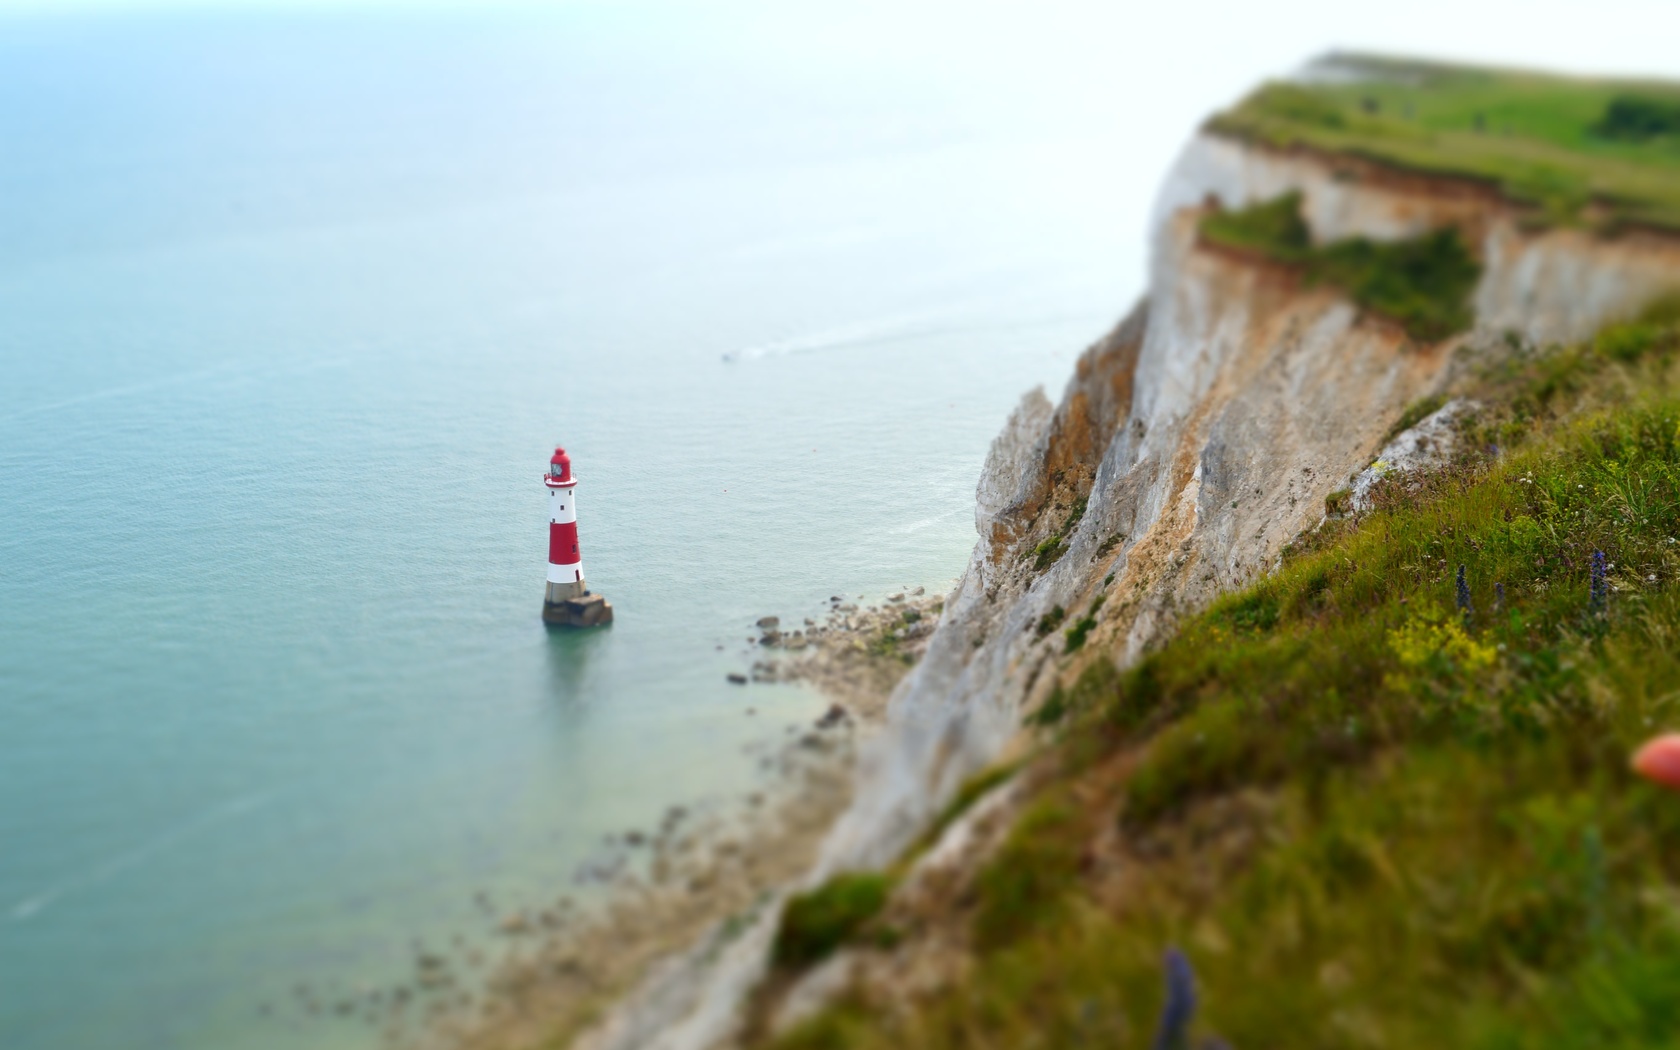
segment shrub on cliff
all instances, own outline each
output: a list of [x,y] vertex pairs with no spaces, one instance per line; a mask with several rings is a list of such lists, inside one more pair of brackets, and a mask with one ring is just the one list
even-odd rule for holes
[[1432,342],[1468,328],[1475,320],[1468,301],[1482,270],[1455,229],[1444,228],[1414,239],[1386,243],[1357,238],[1336,242],[1315,253],[1307,264],[1308,280],[1340,287],[1360,306],[1398,322],[1414,338]]
[[1308,284],[1329,284],[1340,289],[1361,306],[1397,322],[1414,338],[1433,342],[1469,327],[1474,318],[1468,301],[1482,270],[1456,229],[1448,227],[1411,239],[1381,243],[1364,237],[1345,239],[1316,248],[1300,212],[1302,197],[1296,191],[1234,211],[1217,211],[1204,217],[1198,231],[1207,243],[1256,254],[1278,263],[1300,267]]
[[1642,142],[1664,135],[1680,135],[1680,101],[1629,95],[1621,95],[1612,99],[1607,106],[1603,116],[1593,127],[1594,132],[1603,137]]
[[834,877],[816,889],[790,898],[785,907],[772,949],[772,959],[776,966],[787,968],[809,966],[829,956],[885,905],[890,887],[889,877],[876,873],[850,873]]
[[1260,202],[1239,210],[1218,210],[1205,217],[1200,226],[1200,234],[1205,240],[1224,247],[1257,252],[1270,259],[1292,263],[1306,262],[1312,251],[1311,232],[1300,212],[1302,197],[1298,191],[1293,191],[1268,201]]

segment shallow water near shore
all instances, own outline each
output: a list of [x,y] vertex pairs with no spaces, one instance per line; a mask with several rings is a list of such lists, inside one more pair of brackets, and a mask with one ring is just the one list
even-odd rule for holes
[[[483,935],[501,914],[590,891],[574,878],[610,835],[653,826],[668,806],[734,800],[761,782],[745,747],[814,717],[824,700],[794,686],[729,686],[758,615],[818,616],[829,598],[950,585],[973,543],[972,491],[988,442],[1024,389],[1063,380],[1077,351],[1109,325],[1134,275],[1102,210],[1106,134],[922,135],[947,126],[933,99],[889,106],[867,92],[814,129],[798,90],[818,99],[840,71],[806,71],[790,99],[759,91],[739,65],[713,66],[706,47],[615,23],[341,20],[326,34],[306,18],[117,18],[0,23],[0,132],[11,146],[0,160],[0,490],[0,1045],[36,1048],[366,1046],[378,1035],[367,1022],[300,1010],[299,984],[328,1003],[411,975],[415,945]],[[575,459],[585,570],[618,609],[616,625],[590,634],[549,631],[540,624],[546,517],[540,474],[555,441]]]

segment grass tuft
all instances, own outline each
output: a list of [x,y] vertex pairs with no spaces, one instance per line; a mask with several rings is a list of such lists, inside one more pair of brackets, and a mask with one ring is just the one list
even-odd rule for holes
[[785,906],[772,949],[772,961],[777,967],[793,969],[811,966],[829,956],[846,942],[885,906],[891,887],[889,877],[878,873],[849,873],[836,876],[816,889],[791,897]]

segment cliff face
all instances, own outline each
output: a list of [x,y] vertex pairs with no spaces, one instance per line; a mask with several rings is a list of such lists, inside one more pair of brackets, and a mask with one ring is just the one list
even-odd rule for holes
[[[1270,150],[1203,133],[1187,146],[1164,185],[1153,214],[1151,288],[1131,314],[1085,354],[1054,410],[1039,391],[1026,397],[992,447],[979,487],[976,547],[925,658],[894,696],[887,730],[865,761],[858,798],[827,842],[820,872],[885,864],[898,855],[966,778],[1006,753],[1028,713],[1081,658],[1064,653],[1064,632],[1038,628],[1060,606],[1072,623],[1114,574],[1086,648],[1132,661],[1190,611],[1275,565],[1285,544],[1323,518],[1325,499],[1372,461],[1407,404],[1450,388],[1455,376],[1515,345],[1578,340],[1664,291],[1680,263],[1675,240],[1634,232],[1609,241],[1577,229],[1528,230],[1520,211],[1477,182],[1415,176],[1339,156]],[[1294,273],[1198,244],[1197,221],[1212,201],[1235,208],[1299,190],[1305,216],[1319,242],[1360,235],[1386,241],[1456,224],[1482,257],[1473,331],[1438,345],[1418,346],[1397,326],[1362,312],[1332,289],[1303,287]]]
[[[1608,240],[1575,228],[1532,228],[1523,212],[1482,182],[1408,173],[1339,155],[1267,149],[1204,132],[1188,144],[1163,186],[1154,211],[1150,288],[1131,313],[1081,357],[1058,405],[1037,390],[1025,396],[992,446],[977,491],[977,544],[923,658],[893,694],[886,727],[864,753],[854,802],[829,835],[809,885],[845,869],[882,867],[898,859],[967,779],[1023,744],[1022,718],[1094,658],[1131,662],[1212,598],[1275,568],[1286,543],[1323,520],[1327,495],[1348,487],[1380,450],[1424,456],[1445,424],[1440,413],[1390,445],[1396,421],[1419,398],[1450,392],[1460,377],[1516,347],[1581,339],[1667,290],[1680,268],[1680,241],[1634,230]],[[1302,212],[1319,243],[1356,236],[1393,241],[1454,224],[1481,260],[1473,330],[1438,344],[1420,345],[1392,322],[1364,313],[1334,288],[1305,286],[1299,272],[1207,246],[1198,239],[1198,222],[1213,203],[1238,209],[1292,191],[1302,194]],[[743,1023],[741,1005],[763,976],[783,897],[776,894],[740,924],[664,964],[580,1046],[701,1049],[727,1042]],[[844,974],[813,972],[800,999],[808,1007],[842,986]],[[1070,654],[1064,629],[1089,616],[1084,649]]]

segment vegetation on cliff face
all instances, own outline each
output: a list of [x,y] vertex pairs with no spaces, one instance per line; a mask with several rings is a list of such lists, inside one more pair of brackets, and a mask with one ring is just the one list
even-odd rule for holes
[[1301,146],[1367,158],[1421,172],[1469,177],[1490,183],[1513,200],[1534,206],[1538,217],[1561,223],[1615,224],[1629,220],[1680,230],[1680,85],[1588,80],[1517,71],[1468,68],[1353,56],[1336,60],[1340,76],[1312,81],[1267,84],[1208,123],[1212,130],[1283,148]]
[[892,884],[886,876],[872,873],[850,873],[839,876],[808,892],[793,896],[785,906],[772,951],[772,960],[778,967],[796,967],[809,965],[827,957],[881,910]]
[[1294,192],[1235,211],[1215,211],[1204,218],[1198,228],[1203,241],[1300,268],[1308,284],[1328,284],[1344,290],[1358,305],[1396,321],[1414,338],[1431,342],[1468,328],[1474,319],[1469,301],[1482,270],[1455,229],[1445,228],[1411,239],[1383,243],[1358,236],[1320,246],[1314,245],[1308,225],[1301,215],[1301,194]]
[[1099,659],[1038,714],[1044,749],[1017,777],[1025,796],[1012,831],[942,913],[893,917],[907,942],[930,928],[965,930],[973,961],[944,990],[906,1004],[865,988],[781,1038],[782,1048],[1148,1045],[1162,1001],[1161,957],[1175,945],[1193,962],[1202,993],[1198,1031],[1236,1046],[1658,1047],[1672,1045],[1680,1011],[1680,800],[1631,776],[1627,756],[1638,741],[1680,716],[1680,313],[1672,304],[1576,348],[1515,352],[1469,391],[1487,407],[1466,424],[1461,457],[1433,477],[1384,480],[1370,513],[1325,524],[1273,576],[1218,602],[1128,671]]

